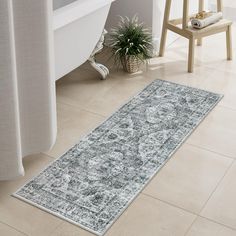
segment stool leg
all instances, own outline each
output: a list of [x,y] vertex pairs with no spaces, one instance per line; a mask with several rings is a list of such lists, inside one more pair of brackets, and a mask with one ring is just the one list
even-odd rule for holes
[[163,22],[162,33],[160,45],[159,55],[160,57],[164,56],[165,47],[166,43],[167,31],[167,26],[169,19],[171,3],[171,0],[166,0],[165,10]]
[[167,34],[167,28],[163,26],[161,40],[160,45],[159,56],[162,57],[164,56],[166,42]]
[[226,33],[226,38],[227,54],[227,60],[232,60],[232,38],[231,33],[232,35],[231,30],[231,26],[228,26]]
[[217,12],[222,12],[223,7],[222,4],[222,0],[217,0]]
[[[204,0],[199,0],[199,2],[198,11],[201,12],[204,10]],[[202,44],[202,38],[198,38],[200,39],[197,39],[197,46],[201,46]]]
[[194,61],[194,57],[195,43],[195,39],[194,37],[190,37],[189,40],[189,45],[188,60],[188,72],[191,73],[193,72]]
[[198,38],[200,39],[197,39],[197,46],[202,46],[202,38]]

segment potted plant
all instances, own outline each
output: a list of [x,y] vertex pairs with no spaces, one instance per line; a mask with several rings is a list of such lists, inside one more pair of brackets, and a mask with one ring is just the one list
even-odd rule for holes
[[151,57],[152,52],[153,48],[152,43],[152,38],[151,34],[148,29],[145,28],[143,23],[138,23],[138,17],[134,16],[132,19],[120,17],[121,19],[116,28],[111,30],[110,37],[110,43],[114,57],[115,57],[115,61],[122,64],[124,70],[130,73],[133,73],[138,71],[141,64]]

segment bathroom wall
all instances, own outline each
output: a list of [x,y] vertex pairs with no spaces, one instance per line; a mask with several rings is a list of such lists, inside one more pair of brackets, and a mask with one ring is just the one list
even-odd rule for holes
[[[117,0],[113,2],[107,22],[106,27],[108,30],[116,25],[118,20],[118,15],[127,16],[131,17],[137,13],[140,19],[140,21],[144,21],[148,27],[152,30],[153,40],[155,48],[155,53],[159,52],[158,51],[160,38],[163,18],[165,5],[165,0]],[[182,16],[182,12],[183,0],[172,0],[172,4],[171,15],[172,18],[177,18]],[[190,13],[197,12],[198,10],[198,1],[194,0],[190,0]],[[169,32],[168,37],[167,44],[171,43],[178,37],[176,34]]]
[[[225,0],[221,1],[223,2],[223,11],[224,17],[233,21],[236,21],[236,1],[234,0]],[[209,9],[213,11],[216,11],[216,0],[208,0],[209,5]]]
[[[234,0],[223,0],[222,2],[225,7],[231,7],[236,9],[236,1]],[[214,0],[208,0],[209,4],[214,4],[215,6],[217,1],[215,0]]]

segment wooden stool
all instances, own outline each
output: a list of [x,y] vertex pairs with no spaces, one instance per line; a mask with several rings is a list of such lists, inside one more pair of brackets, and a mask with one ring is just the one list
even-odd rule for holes
[[[228,60],[232,60],[232,51],[231,32],[231,28],[232,22],[228,20],[223,19],[214,24],[208,26],[202,29],[195,29],[191,26],[189,26],[189,21],[191,16],[189,16],[189,0],[183,0],[183,18],[170,20],[169,19],[171,4],[171,0],[166,0],[165,12],[164,16],[162,32],[159,55],[160,57],[164,56],[165,45],[166,43],[167,30],[170,30],[188,39],[189,39],[188,65],[188,72],[193,72],[194,58],[194,52],[195,40],[197,40],[197,45],[201,46],[202,42],[202,38],[211,35],[222,32],[226,32],[227,59]],[[223,9],[221,0],[217,0],[217,10],[219,13]],[[199,0],[199,12],[204,10],[204,0]],[[182,24],[182,27],[179,27],[180,24]]]

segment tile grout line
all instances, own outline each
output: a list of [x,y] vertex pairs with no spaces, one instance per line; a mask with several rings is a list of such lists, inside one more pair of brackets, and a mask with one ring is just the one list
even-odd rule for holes
[[[218,183],[208,198],[203,206],[202,206],[201,210],[200,210],[198,215],[202,217],[201,213],[204,209],[211,198],[218,188],[219,186],[222,182],[225,177],[228,173],[231,168],[235,162],[235,160],[232,160],[231,164],[229,165],[221,179],[220,179]],[[205,218],[207,218],[206,216]]]
[[184,236],[188,236],[187,235],[191,229],[194,224],[197,220],[199,216],[197,215],[193,222],[192,222],[184,234]]
[[211,219],[210,218],[199,215],[197,215],[197,216],[186,232],[184,235],[184,236],[188,236],[187,235],[191,229],[193,225],[197,220],[198,218],[202,218],[206,220],[211,222],[212,223],[219,225],[223,227],[231,230],[236,231],[236,228],[234,228],[232,227],[219,222]]
[[235,160],[231,158],[232,160],[231,164],[229,165],[221,179],[219,181],[214,189],[200,210],[199,213],[195,213],[191,211],[176,205],[167,201],[163,200],[151,195],[147,194],[143,192],[140,194],[142,194],[151,198],[154,199],[158,200],[169,205],[180,209],[192,214],[196,215],[197,217],[201,217],[206,219],[223,226],[229,228],[233,230],[236,230],[236,229],[232,227],[221,223],[213,220],[207,217],[200,215],[202,211],[212,196],[215,192],[218,187],[219,186],[226,175],[235,162]]
[[[196,217],[192,224],[190,225],[192,226],[196,219],[199,217],[206,219],[212,222],[225,227],[233,230],[236,231],[236,228],[234,228],[230,226],[219,222],[204,216],[200,215],[201,210],[200,209],[199,213],[196,213],[189,210],[176,205],[167,201],[163,200],[159,198],[148,194],[143,192],[141,192],[141,194],[146,196],[155,200],[157,200],[164,203],[168,205],[182,210],[186,212],[196,216]],[[226,171],[227,173],[228,171],[228,170],[232,165],[234,163],[234,159],[231,164]],[[225,175],[222,177],[223,179],[226,174],[225,172]],[[216,185],[218,186],[219,183]],[[219,182],[221,182],[222,178],[221,180]],[[208,198],[207,202],[209,200]],[[186,234],[188,232],[187,230]],[[211,196],[213,193],[210,195]],[[214,193],[214,190],[213,191]]]
[[28,234],[18,229],[11,225],[9,225],[9,224],[2,221],[0,221],[0,223],[1,223],[6,226],[7,226],[12,229],[13,229],[18,232],[24,235],[29,236]]
[[[99,116],[101,118],[105,119],[105,120],[109,118],[109,115],[108,118],[104,116],[97,113],[92,112],[84,109],[80,107],[78,107],[74,105],[69,104],[62,102],[56,102],[67,106],[69,106],[75,108],[81,111],[85,111],[85,112]],[[66,151],[64,152],[63,153],[58,155],[59,156],[54,156],[50,155],[45,152],[39,152],[44,155],[45,155],[51,159],[55,160],[56,159],[60,158]],[[81,137],[81,138],[85,137],[87,135],[95,129],[96,129],[97,126],[93,127],[89,132],[89,130],[84,133],[86,134]],[[102,124],[105,121],[103,120],[98,126]],[[76,144],[72,144],[72,147],[77,144],[75,143]],[[78,142],[80,141],[78,140],[77,140]]]
[[[155,80],[159,78],[157,78],[147,83],[146,82],[138,81],[135,82],[142,86],[142,88],[140,88],[128,97],[124,99],[124,101],[119,105],[115,111],[109,113],[108,115],[102,114],[95,112],[86,109],[81,106],[77,106],[73,104],[68,103],[63,101],[57,101],[57,103],[65,105],[68,105],[72,107],[76,108],[80,110],[84,110],[85,111],[99,116],[103,118],[107,119],[113,115],[115,113],[122,107],[132,100],[134,97],[138,95],[148,86]],[[110,88],[109,90],[116,87],[118,83],[118,81],[116,81]]]
[[60,101],[56,102],[63,105],[68,105],[69,106],[80,110],[83,111],[96,115],[102,117],[100,118],[105,118],[107,117],[103,114],[100,114],[86,109],[80,106],[77,106],[73,104],[69,104],[69,103],[63,101],[62,103],[62,101],[58,102]]
[[187,209],[185,209],[181,207],[169,202],[159,198],[143,192],[140,193],[148,197],[162,202],[173,207],[177,208],[189,213],[194,215],[197,216],[198,216],[198,214],[191,211]]
[[234,160],[235,160],[236,156],[235,158],[233,157],[231,157],[229,156],[215,151],[202,147],[188,142],[188,140],[186,140],[185,144],[192,146],[196,148],[204,150],[218,155],[221,156],[222,156],[229,159]]
[[222,226],[226,228],[230,229],[234,231],[236,231],[236,228],[234,228],[228,225],[222,223],[209,218],[204,216],[198,215],[199,218],[202,218],[211,222]]

